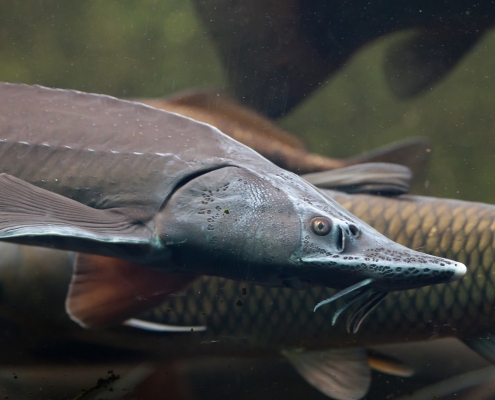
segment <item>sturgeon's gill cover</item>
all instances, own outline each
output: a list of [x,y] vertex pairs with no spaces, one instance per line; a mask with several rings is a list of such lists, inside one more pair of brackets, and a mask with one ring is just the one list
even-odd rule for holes
[[[26,85],[0,84],[0,169],[4,174],[0,176],[0,240],[86,252],[78,258],[67,304],[71,317],[86,327],[102,326],[120,322],[161,301],[171,293],[183,289],[198,275],[213,275],[272,286],[306,287],[316,285],[347,289],[342,294],[358,291],[373,291],[371,297],[356,311],[354,327],[384,298],[384,293],[459,279],[465,272],[465,265],[410,250],[389,240],[348,212],[332,199],[296,175],[279,168],[252,150],[228,137],[212,126],[143,105],[106,96]],[[133,282],[131,287],[118,283]]]

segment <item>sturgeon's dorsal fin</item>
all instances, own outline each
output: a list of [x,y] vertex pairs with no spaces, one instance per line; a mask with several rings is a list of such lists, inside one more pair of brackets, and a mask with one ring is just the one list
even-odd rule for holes
[[318,351],[312,351],[284,350],[282,353],[292,364],[308,383],[329,397],[340,400],[355,399],[360,399],[366,395],[371,381],[370,369],[368,365],[367,354],[365,348],[351,348],[347,349],[337,349]]
[[55,244],[57,248],[77,251],[85,249],[88,241],[94,241],[95,252],[100,252],[98,246],[107,248],[114,244],[134,244],[142,246],[151,245],[152,231],[142,224],[136,224],[126,218],[123,214],[109,210],[97,210],[68,198],[38,187],[10,175],[0,173],[0,239],[7,239],[13,242],[51,247]]
[[120,324],[130,318],[158,305],[167,300],[170,294],[182,290],[195,280],[195,276],[164,273],[158,270],[138,265],[120,259],[80,253],[76,258],[72,280],[70,285],[66,303],[66,309],[71,318],[84,327],[91,328],[98,328]]
[[320,188],[327,189],[331,189],[353,194],[360,193],[390,195],[397,195],[407,193],[410,188],[412,175],[410,169],[399,164],[377,163],[366,163],[329,171],[325,171],[316,173],[301,175],[302,178]]

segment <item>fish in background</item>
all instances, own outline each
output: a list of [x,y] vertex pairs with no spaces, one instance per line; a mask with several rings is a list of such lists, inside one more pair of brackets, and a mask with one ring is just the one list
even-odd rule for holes
[[490,2],[473,3],[465,0],[451,2],[447,8],[443,1],[371,2],[365,0],[339,1],[316,0],[312,1],[256,0],[248,3],[219,0],[200,1],[194,0],[194,5],[203,24],[212,37],[227,75],[230,92],[243,103],[270,117],[281,117],[331,78],[349,59],[361,47],[392,32],[404,32],[403,37],[387,49],[384,60],[385,78],[394,94],[401,98],[409,98],[433,86],[450,72],[462,58],[495,23],[495,6]]
[[244,106],[224,91],[212,89],[192,89],[163,98],[139,98],[134,100],[162,110],[174,112],[214,126],[224,133],[251,148],[280,167],[298,174],[303,174],[326,171],[358,164],[369,163],[390,163],[402,165],[410,169],[414,180],[419,180],[423,176],[430,154],[430,143],[428,139],[420,137],[411,138],[384,146],[362,154],[344,159],[331,158],[307,151],[301,139],[284,131],[273,122],[255,111]]
[[[339,294],[317,304],[315,308],[348,294],[373,291],[356,316],[356,325],[392,291],[451,281],[462,277],[467,269],[462,264],[416,252],[394,243],[354,217],[332,199],[298,176],[279,168],[249,148],[223,134],[216,128],[176,114],[111,97],[66,90],[2,83],[0,89],[0,170],[0,240],[81,252],[77,257],[67,300],[68,315],[83,326],[96,328],[117,324],[162,302],[172,294],[183,290],[201,275],[214,275],[270,286],[305,287],[318,285],[344,289]],[[400,166],[391,166],[393,174],[399,173],[399,186],[410,178],[410,171]],[[360,172],[354,165],[353,176]],[[334,177],[346,180],[338,173]]]

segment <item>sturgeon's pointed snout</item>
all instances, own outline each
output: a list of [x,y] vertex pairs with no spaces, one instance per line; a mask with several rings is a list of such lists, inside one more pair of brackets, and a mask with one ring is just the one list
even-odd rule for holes
[[451,278],[449,282],[452,282],[460,279],[465,275],[467,271],[467,267],[463,264],[458,262],[455,262],[454,269],[454,273]]
[[332,233],[324,239],[334,245],[338,252],[323,253],[319,250],[300,259],[310,268],[308,271],[311,281],[326,285],[325,277],[331,275],[334,287],[346,287],[346,282],[353,284],[366,279],[371,279],[369,287],[382,292],[411,289],[434,284],[451,282],[462,278],[468,269],[461,263],[422,253],[412,250],[392,241],[369,227],[363,227],[359,229],[351,223],[340,221],[332,227]]
[[[318,303],[315,307],[314,312],[321,306],[332,302],[353,292],[354,296],[336,311],[332,319],[332,326],[336,323],[338,317],[353,304],[364,299],[369,294],[359,307],[351,313],[347,320],[346,328],[349,333],[356,333],[364,320],[386,297],[390,291],[410,289],[438,283],[448,283],[462,278],[468,270],[464,264],[416,252],[406,248],[392,241],[388,247],[369,248],[363,251],[355,244],[347,248],[348,252],[353,255],[346,256],[341,253],[340,267],[344,273],[348,273],[347,278],[356,277],[365,278],[335,294],[331,297]],[[324,265],[323,258],[320,258],[320,265]],[[326,264],[331,268],[332,260]]]

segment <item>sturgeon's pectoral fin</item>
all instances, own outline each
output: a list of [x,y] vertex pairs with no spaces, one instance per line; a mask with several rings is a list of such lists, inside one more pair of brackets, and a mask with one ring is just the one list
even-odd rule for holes
[[120,259],[86,254],[79,254],[76,259],[74,271],[67,298],[66,307],[68,313],[74,321],[85,327],[94,328],[116,325],[147,310],[156,306],[166,300],[171,293],[181,291],[197,278],[193,276],[164,273],[158,270],[130,263]]
[[434,84],[446,75],[457,63],[460,59],[476,42],[480,38],[481,34],[478,30],[470,32],[465,29],[452,29],[444,31],[428,30],[410,36],[395,43],[387,50],[386,61],[384,66],[386,79],[391,89],[398,97],[407,98],[415,95]]
[[[10,175],[0,173],[0,239],[6,239],[18,243],[39,245],[77,251],[84,251],[88,240],[108,244],[129,244],[146,245],[150,244],[152,234],[150,230],[143,225],[133,223],[126,219],[125,215],[108,210],[97,210],[68,198],[38,187]],[[98,252],[98,244],[92,247]]]
[[350,348],[346,349],[315,351],[283,351],[282,354],[287,358],[306,381],[321,392],[330,397],[336,399],[360,399],[366,395],[371,381],[371,377],[366,350],[363,348]]
[[302,175],[301,177],[318,187],[326,189],[331,189],[353,194],[360,193],[390,195],[397,195],[407,193],[410,188],[412,175],[410,169],[399,164],[380,163],[367,163],[326,171]]

